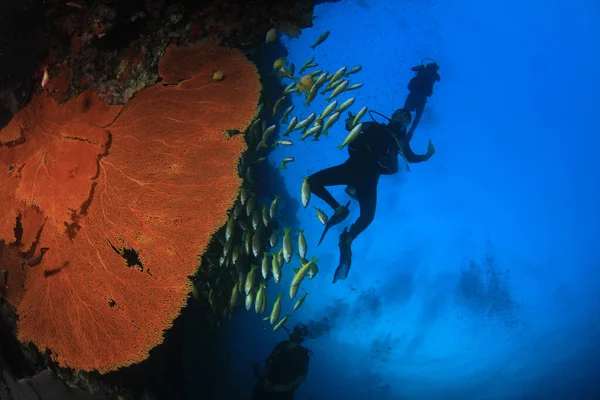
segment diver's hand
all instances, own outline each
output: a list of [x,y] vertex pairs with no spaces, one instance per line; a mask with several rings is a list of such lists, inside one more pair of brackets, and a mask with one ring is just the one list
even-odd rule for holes
[[431,140],[429,140],[427,152],[427,154],[430,158],[435,152],[435,148],[434,145],[433,145]]

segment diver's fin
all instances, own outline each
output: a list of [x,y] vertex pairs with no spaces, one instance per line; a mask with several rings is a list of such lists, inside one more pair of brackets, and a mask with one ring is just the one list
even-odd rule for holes
[[340,223],[348,217],[349,213],[349,206],[351,202],[349,200],[345,206],[338,207],[339,210],[341,207],[341,212],[336,211],[328,221],[325,227],[317,246],[322,242],[328,230],[332,227]]
[[345,280],[347,277],[351,268],[352,256],[351,246],[352,240],[348,231],[346,227],[340,236],[339,246],[340,250],[340,261],[338,266],[334,274],[333,283],[335,284],[339,280]]
[[[317,246],[319,246],[323,240],[330,226],[327,224],[325,227],[323,232],[321,236]],[[328,222],[329,224],[329,221]]]

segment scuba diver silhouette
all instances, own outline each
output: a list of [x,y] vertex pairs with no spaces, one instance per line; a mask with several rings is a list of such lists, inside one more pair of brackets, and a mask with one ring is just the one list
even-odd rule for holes
[[[430,140],[427,153],[422,155],[415,154],[410,147],[406,128],[412,118],[411,113],[404,109],[397,109],[390,119],[374,111],[369,112],[373,121],[362,124],[361,133],[348,146],[349,158],[342,164],[321,170],[308,177],[309,186],[312,193],[326,202],[334,211],[334,215],[328,220],[320,240],[319,245],[331,227],[342,222],[349,214],[349,202],[343,207],[325,187],[328,186],[347,185],[346,193],[359,202],[360,216],[349,229],[345,228],[339,238],[340,262],[335,272],[333,282],[347,278],[351,265],[351,242],[372,223],[375,215],[378,183],[381,175],[391,175],[398,172],[398,154],[401,154],[406,164],[406,168],[410,171],[408,163],[417,163],[427,161],[436,151]],[[354,116],[349,111],[346,121],[346,130],[351,131]],[[387,119],[390,123],[384,124],[376,122],[371,113],[375,113]]]
[[261,372],[259,363],[253,363],[255,377],[258,381],[254,388],[252,400],[293,400],[295,392],[299,386],[306,378],[308,371],[309,362],[312,352],[301,345],[309,333],[307,325],[301,324],[297,324],[292,331],[283,326],[289,336],[289,340],[282,341],[276,345],[271,354],[266,360],[264,372]]
[[[411,112],[415,111],[415,118],[408,132],[408,140],[410,141],[419,122],[423,114],[427,100],[433,93],[433,87],[435,82],[439,82],[441,78],[438,72],[440,66],[433,60],[425,58],[420,65],[410,68],[417,74],[409,82],[407,87],[410,92],[406,98],[404,107],[407,111]],[[433,61],[425,66],[423,63],[427,60]]]

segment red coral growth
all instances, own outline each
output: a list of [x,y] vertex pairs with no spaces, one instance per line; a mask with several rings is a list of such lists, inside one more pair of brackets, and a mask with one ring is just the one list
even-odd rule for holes
[[[19,337],[51,350],[61,365],[79,369],[106,372],[144,360],[150,349],[162,342],[164,329],[168,329],[184,304],[190,289],[188,277],[197,269],[197,254],[203,253],[212,235],[224,222],[241,184],[236,167],[245,144],[241,136],[227,137],[225,130],[246,130],[256,111],[260,89],[256,68],[238,51],[203,44],[192,48],[169,48],[159,70],[164,82],[142,91],[122,108],[103,105],[92,93],[58,106],[46,97],[35,98],[24,114],[29,113],[20,121],[22,142],[14,147],[0,147],[0,168],[13,164],[17,166],[13,178],[0,182],[0,202],[9,205],[9,215],[0,220],[0,239],[15,246],[14,226],[18,214],[24,222],[20,251],[40,232],[35,248],[48,247],[41,265],[27,268],[22,302],[15,299],[19,316]],[[129,248],[137,253],[137,265],[129,267],[124,257]],[[218,82],[211,80],[215,68],[224,71],[226,79]],[[36,219],[32,207],[39,207],[44,217]]]

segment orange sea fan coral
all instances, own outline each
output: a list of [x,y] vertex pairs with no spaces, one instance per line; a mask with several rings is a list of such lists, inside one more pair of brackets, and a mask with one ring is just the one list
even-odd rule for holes
[[[260,89],[256,68],[237,50],[202,44],[194,47],[169,48],[159,66],[162,82],[141,92],[122,108],[104,105],[91,92],[58,106],[45,96],[38,97],[11,122],[6,133],[0,132],[0,141],[20,135],[14,146],[0,146],[0,168],[13,166],[14,175],[0,182],[0,202],[9,205],[9,214],[0,218],[0,239],[16,247],[15,222],[20,214],[24,233],[18,250],[25,251],[40,234],[32,249],[49,248],[41,264],[26,270],[24,295],[14,297],[19,315],[19,339],[35,342],[41,349],[49,348],[59,364],[78,369],[106,372],[146,359],[151,348],[158,344],[185,302],[190,289],[188,277],[197,269],[197,255],[204,251],[212,235],[224,222],[241,184],[236,165],[246,146],[242,136],[227,137],[224,130],[246,130],[256,111]],[[219,82],[211,79],[215,70],[222,70],[228,78]],[[129,266],[125,259],[126,253],[135,254],[135,266]]]

